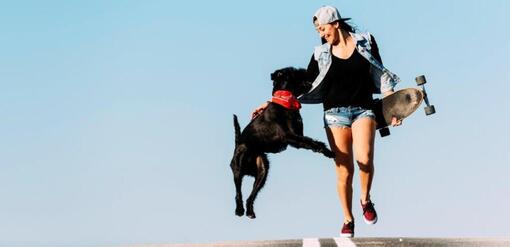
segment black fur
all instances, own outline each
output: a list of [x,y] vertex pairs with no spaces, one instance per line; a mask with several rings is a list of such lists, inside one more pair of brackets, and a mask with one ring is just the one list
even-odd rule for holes
[[[334,153],[326,147],[324,143],[312,139],[308,137],[303,136],[303,128],[302,119],[298,110],[291,110],[274,103],[269,103],[268,107],[257,117],[248,124],[242,132],[236,115],[234,115],[235,139],[235,151],[230,165],[233,173],[236,190],[236,204],[235,215],[242,216],[245,212],[241,190],[242,180],[244,175],[249,175],[255,178],[252,191],[246,202],[246,216],[252,218],[256,218],[253,208],[254,201],[258,193],[265,183],[268,174],[269,164],[266,153],[278,153],[286,149],[288,145],[298,148],[302,148],[309,149],[315,152],[319,152],[330,158],[334,158]],[[271,74],[271,78],[273,81],[273,93],[277,90],[289,90],[296,96],[300,95],[308,91],[311,86],[310,80],[308,79],[306,70],[289,67],[278,70]]]

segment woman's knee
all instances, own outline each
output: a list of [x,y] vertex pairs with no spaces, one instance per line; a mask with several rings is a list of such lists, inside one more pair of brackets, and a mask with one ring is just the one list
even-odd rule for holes
[[338,174],[337,179],[337,185],[343,186],[341,185],[348,186],[352,185],[353,181],[353,173],[347,173],[343,174]]
[[372,155],[362,155],[358,157],[356,157],[356,161],[360,169],[365,170],[372,170],[373,168],[373,157],[370,156]]
[[373,163],[373,159],[370,154],[366,154],[364,155],[360,155],[356,157],[356,162],[360,165],[369,165]]
[[337,162],[336,167],[337,180],[340,181],[338,182],[343,181],[347,183],[349,183],[351,182],[354,175],[354,167],[351,160],[350,165],[349,163],[339,164]]

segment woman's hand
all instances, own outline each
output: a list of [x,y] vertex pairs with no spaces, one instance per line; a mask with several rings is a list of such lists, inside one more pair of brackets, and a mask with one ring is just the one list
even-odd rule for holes
[[402,124],[402,119],[397,119],[396,117],[392,117],[391,127],[392,125],[392,127],[399,126]]
[[252,115],[252,119],[256,118],[258,116],[268,107],[269,103],[267,102],[264,103],[253,111],[251,117]]
[[394,91],[393,90],[389,90],[383,93],[383,98],[388,96],[394,93]]
[[[402,124],[402,119],[397,119],[397,118],[393,116],[392,119],[391,124],[390,124],[392,127],[399,126]],[[383,97],[386,97],[394,93],[394,91],[392,90],[388,90],[390,91],[387,91],[383,93]]]

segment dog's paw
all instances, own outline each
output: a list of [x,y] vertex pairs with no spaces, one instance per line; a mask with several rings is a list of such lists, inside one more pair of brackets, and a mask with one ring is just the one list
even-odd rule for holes
[[239,216],[240,217],[244,215],[244,208],[242,207],[237,207],[235,211],[235,215]]
[[255,213],[252,211],[248,211],[246,214],[247,217],[251,219],[255,219],[256,217]]

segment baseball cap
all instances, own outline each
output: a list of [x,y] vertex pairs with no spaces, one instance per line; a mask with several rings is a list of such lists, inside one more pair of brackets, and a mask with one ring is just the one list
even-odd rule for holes
[[325,5],[320,8],[316,11],[314,15],[317,19],[319,24],[322,25],[331,23],[335,21],[343,21],[350,20],[350,18],[341,18],[338,9],[332,6]]

